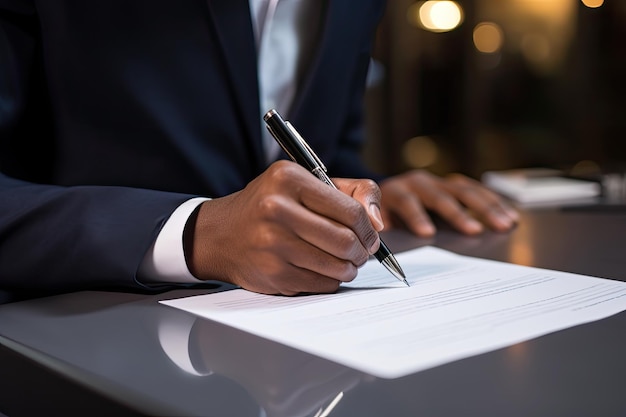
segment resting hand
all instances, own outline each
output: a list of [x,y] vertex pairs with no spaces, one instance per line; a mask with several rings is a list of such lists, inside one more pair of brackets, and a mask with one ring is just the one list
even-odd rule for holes
[[483,186],[477,181],[459,174],[452,174],[444,178],[439,177],[422,170],[415,170],[384,180],[380,185],[382,193],[382,212],[385,225],[396,226],[403,224],[412,232],[419,236],[432,236],[436,230],[426,211],[432,211],[463,233],[471,235],[483,232],[483,223],[496,231],[505,231],[511,229],[519,219],[518,213],[500,197]]
[[378,232],[383,226],[378,208],[380,204],[380,191],[374,182],[367,180],[336,180],[338,191],[320,181],[303,168],[292,162],[280,161],[271,166],[242,190],[227,196],[202,203],[195,219],[191,220],[185,231],[185,252],[188,265],[193,275],[200,279],[214,279],[232,283],[255,292],[288,295],[311,292],[316,293],[335,292],[341,282],[354,280],[358,269],[379,246]]

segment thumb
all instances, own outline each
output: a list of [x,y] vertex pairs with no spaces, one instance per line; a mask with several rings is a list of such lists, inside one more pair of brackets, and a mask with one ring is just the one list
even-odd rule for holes
[[338,189],[356,199],[365,209],[375,230],[379,232],[384,229],[384,224],[381,213],[381,192],[379,187],[374,181],[367,179],[333,179]]

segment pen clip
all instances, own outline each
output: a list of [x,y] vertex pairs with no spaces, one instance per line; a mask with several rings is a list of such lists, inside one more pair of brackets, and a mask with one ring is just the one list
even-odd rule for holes
[[324,172],[328,172],[325,166],[321,160],[304,139],[289,121],[285,121],[285,124],[290,131],[293,135],[316,163]]

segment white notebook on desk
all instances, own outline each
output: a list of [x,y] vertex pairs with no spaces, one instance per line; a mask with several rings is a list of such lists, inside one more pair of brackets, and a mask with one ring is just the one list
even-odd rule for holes
[[489,188],[519,203],[536,203],[569,200],[575,200],[598,197],[601,192],[600,184],[595,182],[563,177],[561,171],[541,168],[524,169],[497,171],[488,171],[483,174],[482,181]]

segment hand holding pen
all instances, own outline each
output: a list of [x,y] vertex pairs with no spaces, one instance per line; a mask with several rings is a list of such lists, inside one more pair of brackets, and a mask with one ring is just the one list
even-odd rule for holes
[[[285,121],[275,109],[272,109],[265,114],[264,119],[268,129],[284,151],[288,154],[291,159],[308,170],[320,180],[336,190],[337,188],[331,179],[327,175],[326,168],[323,163],[304,139],[288,121]],[[402,269],[392,253],[381,239],[379,248],[374,255],[387,269],[393,276],[404,283],[408,286],[405,275]]]
[[358,179],[336,179],[338,192],[313,176],[309,171],[290,161],[281,160],[274,163],[240,190],[231,194],[203,202],[186,223],[184,238],[185,259],[191,273],[200,280],[217,280],[230,283],[251,291],[268,294],[294,295],[304,293],[330,293],[336,291],[341,283],[351,281],[358,275],[358,270],[380,246],[378,232],[383,223],[374,221],[375,216],[365,208],[380,207],[380,189],[373,181]]

